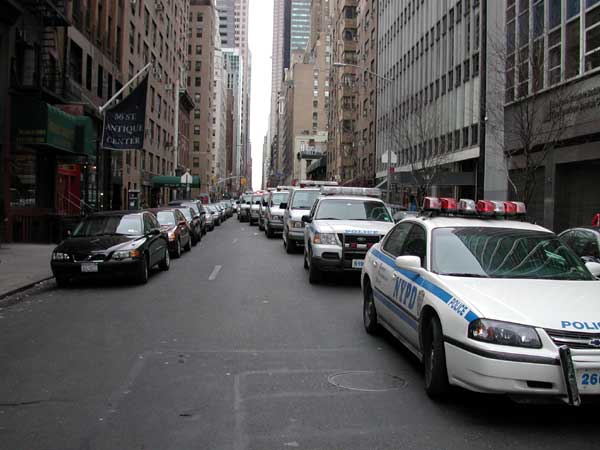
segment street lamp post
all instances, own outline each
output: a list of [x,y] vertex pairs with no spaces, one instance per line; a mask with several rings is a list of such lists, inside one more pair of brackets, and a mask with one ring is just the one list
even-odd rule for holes
[[[374,76],[378,79],[382,80],[392,85],[392,96],[394,102],[396,99],[396,84],[395,79],[386,77],[379,74],[365,67],[360,65],[347,63],[336,62],[332,64],[335,67],[353,67],[365,71],[370,74]],[[388,203],[391,202],[391,173],[392,163],[391,156],[392,152],[390,143],[388,141],[387,146],[387,159],[388,163],[387,172],[387,199]]]

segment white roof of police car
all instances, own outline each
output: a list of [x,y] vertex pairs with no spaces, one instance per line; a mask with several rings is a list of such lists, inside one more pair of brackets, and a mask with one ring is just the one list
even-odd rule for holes
[[358,200],[363,201],[376,201],[380,202],[385,205],[382,199],[377,197],[363,196],[341,195],[322,195],[317,199],[320,201],[329,199],[333,200],[356,201]]
[[417,222],[422,224],[429,230],[440,228],[471,227],[483,227],[506,228],[551,233],[551,231],[543,227],[524,221],[499,218],[489,218],[445,216],[433,216],[422,215],[415,217],[407,217],[398,223],[409,222]]

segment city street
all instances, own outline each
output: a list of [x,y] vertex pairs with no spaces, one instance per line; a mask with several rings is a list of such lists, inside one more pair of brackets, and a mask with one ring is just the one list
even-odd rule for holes
[[232,218],[203,238],[195,249],[172,262],[169,272],[154,271],[147,285],[131,285],[125,282],[82,283],[60,290],[52,283],[33,292],[22,302],[0,309],[0,448],[10,450],[138,449],[153,450],[236,450],[307,449],[352,450],[399,449],[598,449],[598,412],[594,407],[571,408],[559,405],[519,405],[507,399],[456,391],[446,403],[434,403],[424,392],[421,366],[413,356],[389,336],[371,337],[362,329],[362,305],[358,277],[332,277],[324,285],[311,286],[300,255],[286,255],[280,238],[267,239],[262,231]]

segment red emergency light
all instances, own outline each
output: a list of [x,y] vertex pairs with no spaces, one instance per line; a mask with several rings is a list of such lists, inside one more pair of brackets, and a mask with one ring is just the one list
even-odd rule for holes
[[435,197],[425,197],[424,200],[423,205],[423,209],[427,211],[437,211],[441,209],[441,203],[439,198]]
[[454,212],[457,210],[457,203],[456,199],[452,198],[439,198],[441,207],[441,211]]
[[600,226],[600,213],[597,213],[592,220],[592,226]]

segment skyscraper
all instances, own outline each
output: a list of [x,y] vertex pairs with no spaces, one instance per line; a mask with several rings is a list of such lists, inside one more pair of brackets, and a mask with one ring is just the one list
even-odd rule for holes
[[290,51],[299,50],[305,50],[310,36],[311,28],[310,24],[311,20],[310,5],[312,0],[291,0],[290,23]]
[[249,162],[250,145],[249,136],[250,120],[249,116],[250,110],[250,87],[251,57],[248,45],[248,6],[249,0],[217,0],[217,5],[219,20],[219,27],[222,47],[224,50],[237,49],[241,60],[241,90],[239,94],[241,103],[239,107],[241,117],[239,121],[239,144],[233,149],[234,153],[233,161],[238,161],[238,165],[234,165],[233,174],[250,178],[251,166]]

